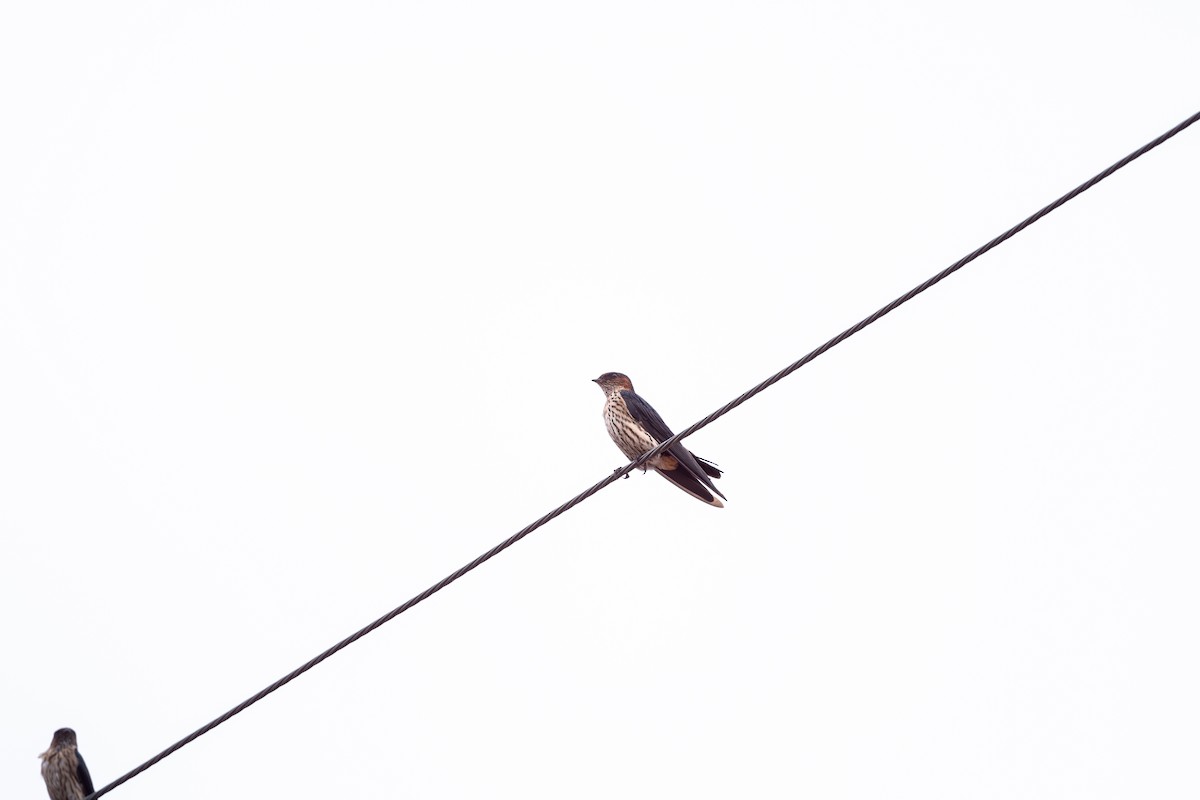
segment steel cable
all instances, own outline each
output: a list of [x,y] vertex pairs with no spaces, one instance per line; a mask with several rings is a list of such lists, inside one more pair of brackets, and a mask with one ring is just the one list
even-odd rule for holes
[[521,540],[534,531],[587,499],[678,441],[700,430],[928,289],[1143,155],[1152,150],[1200,120],[1199,111],[1174,127],[1113,164],[919,285],[899,297],[713,412],[538,519],[396,608],[331,647],[304,664],[170,746],[147,761],[85,798],[89,800],[103,796],[251,706],[353,643],[431,596]]

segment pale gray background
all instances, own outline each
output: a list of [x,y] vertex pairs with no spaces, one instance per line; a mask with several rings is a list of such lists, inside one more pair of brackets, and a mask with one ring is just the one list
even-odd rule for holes
[[[23,3],[0,14],[0,510],[3,527],[0,791],[7,798],[43,797],[36,758],[59,725],[75,726],[99,787],[435,581],[623,463],[601,423],[597,374],[620,369],[677,429],[689,424],[1198,109],[1200,5],[1189,2],[1037,2],[1007,3]],[[1200,795],[1196,408],[1199,129],[1190,131],[689,441],[725,469],[726,510],[706,508],[652,475],[621,481],[462,581],[112,794],[117,798],[1156,798]]]

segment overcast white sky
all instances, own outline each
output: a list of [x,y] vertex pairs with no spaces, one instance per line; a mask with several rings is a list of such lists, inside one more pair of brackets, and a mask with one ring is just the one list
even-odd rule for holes
[[[44,797],[36,759],[58,726],[74,726],[99,788],[500,541],[624,463],[604,431],[596,375],[619,370],[680,430],[1200,108],[1196,2],[485,3],[21,3],[0,12],[0,494],[3,679],[0,683],[0,785],[5,798]],[[707,508],[651,474],[620,481],[451,587],[111,794],[112,800],[244,798],[1162,798],[1200,795],[1200,683],[1196,382],[1200,129],[1190,130],[688,441],[725,470],[726,509]]]

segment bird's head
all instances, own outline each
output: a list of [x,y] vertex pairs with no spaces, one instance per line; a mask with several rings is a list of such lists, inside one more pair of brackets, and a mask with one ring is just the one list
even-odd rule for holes
[[607,372],[594,380],[606,394],[616,390],[624,390],[633,391],[632,383],[628,377],[623,374],[614,372]]
[[54,732],[52,743],[52,748],[71,747],[76,746],[77,742],[76,734],[74,730],[69,728],[61,728]]
[[54,733],[51,745],[45,752],[39,755],[39,758],[46,760],[51,756],[65,749],[76,747],[76,735],[73,729],[67,728],[63,728],[58,730]]

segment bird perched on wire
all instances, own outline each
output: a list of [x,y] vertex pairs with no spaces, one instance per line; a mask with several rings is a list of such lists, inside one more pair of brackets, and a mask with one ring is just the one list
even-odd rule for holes
[[[605,392],[604,419],[609,435],[628,459],[635,459],[674,435],[658,413],[642,398],[634,392],[630,379],[622,373],[608,372],[593,380]],[[681,442],[677,442],[641,466],[642,471],[651,468],[687,493],[715,507],[723,507],[722,501],[713,495],[725,498],[709,478],[721,478],[722,472],[713,464],[697,457],[684,447]]]
[[39,756],[42,760],[41,771],[49,796],[53,800],[81,800],[94,792],[91,778],[85,763],[78,751],[75,731],[69,728],[61,728],[54,733],[50,748]]

